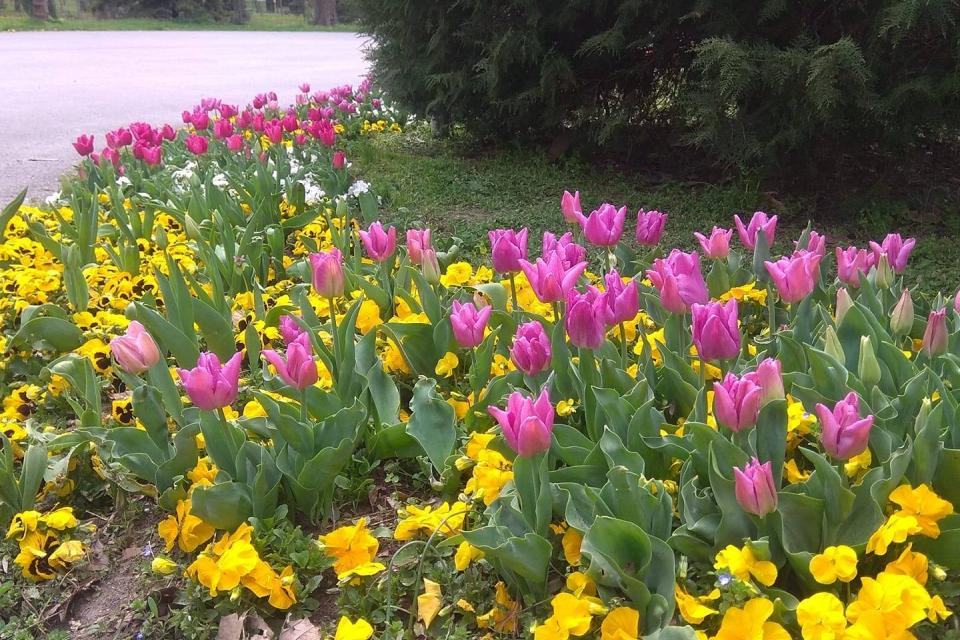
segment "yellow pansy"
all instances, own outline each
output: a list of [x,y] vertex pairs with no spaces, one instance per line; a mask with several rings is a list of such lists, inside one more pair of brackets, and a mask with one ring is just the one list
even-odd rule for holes
[[42,516],[40,512],[33,510],[29,510],[23,512],[17,513],[12,519],[5,537],[8,539],[13,538],[22,540],[30,533],[36,531]]
[[629,607],[619,607],[611,611],[605,618],[601,626],[601,640],[637,640],[639,631],[639,612]]
[[67,569],[69,564],[76,562],[84,557],[87,548],[78,540],[72,540],[61,543],[50,555],[49,562],[52,567],[59,570],[63,570]]
[[921,553],[912,551],[912,545],[908,545],[907,547],[896,560],[887,564],[884,571],[893,574],[905,575],[914,578],[920,585],[926,585],[928,578],[928,570],[929,562],[927,556]]
[[556,409],[557,416],[565,417],[572,415],[576,410],[576,402],[572,399],[559,400]]
[[775,565],[771,562],[758,560],[750,547],[746,545],[741,549],[729,544],[725,549],[721,550],[717,555],[714,567],[718,569],[727,569],[733,576],[742,581],[748,582],[752,576],[763,585],[770,586],[776,581],[777,573]]
[[179,500],[176,507],[176,515],[170,515],[158,525],[158,533],[166,544],[165,551],[168,552],[172,550],[175,544],[183,551],[188,553],[192,552],[212,538],[215,533],[215,528],[190,513],[191,507],[191,500]]
[[475,608],[465,599],[462,598],[457,601],[456,606],[460,609],[467,612],[472,613],[476,613]]
[[373,629],[369,622],[360,617],[354,624],[346,616],[342,616],[339,621],[335,633],[334,640],[368,640],[373,634]]
[[468,401],[461,399],[464,397],[460,394],[452,393],[446,400],[447,403],[454,408],[456,417],[459,421],[465,418],[470,407],[470,403]]
[[923,484],[914,489],[907,485],[901,485],[890,494],[889,500],[900,506],[902,513],[914,517],[920,529],[920,534],[928,537],[937,538],[941,532],[936,522],[952,514],[954,510],[951,503],[941,498],[927,486]]
[[553,615],[536,628],[534,636],[535,640],[564,640],[571,636],[582,636],[589,631],[592,620],[589,602],[578,598],[572,594],[566,593],[560,593],[551,600]]
[[866,549],[868,553],[874,553],[878,555],[885,555],[891,544],[905,542],[908,537],[919,533],[923,530],[916,518],[911,515],[906,515],[902,512],[896,512],[872,535],[868,541]]
[[327,555],[336,559],[333,569],[339,576],[356,567],[372,561],[379,549],[379,542],[369,532],[366,527],[366,518],[360,518],[355,525],[341,527],[326,535],[322,535],[318,537]]
[[928,611],[928,620],[933,623],[947,619],[952,613],[946,607],[940,595],[931,597],[930,605]]
[[508,592],[504,583],[501,581],[496,584],[495,595],[495,605],[488,613],[478,616],[476,621],[479,628],[484,629],[492,627],[497,633],[510,634],[516,633],[518,622],[517,617],[521,606],[520,602],[513,600]]
[[177,568],[177,564],[169,559],[158,556],[151,563],[151,570],[155,573],[161,575],[168,575],[174,572]]
[[[856,600],[847,606],[846,619],[855,626],[865,617],[865,625],[875,626],[875,619],[878,615],[888,636],[897,636],[927,617],[931,599],[923,587],[911,577],[883,572],[874,579],[866,577],[862,579],[862,586]],[[861,635],[861,631],[855,631],[855,635]]]
[[410,505],[403,509],[405,516],[398,524],[394,533],[394,538],[403,541],[413,539],[419,532],[428,535],[433,534],[439,527],[443,534],[449,537],[458,533],[462,527],[466,513],[470,511],[470,505],[459,501],[451,504],[445,503],[435,509],[429,505],[422,508]]
[[474,561],[484,558],[484,552],[464,541],[458,547],[455,557],[455,566],[458,571],[463,571]]
[[572,566],[579,566],[581,557],[581,547],[583,540],[583,536],[575,529],[568,527],[564,533],[561,540],[561,544],[566,562]]
[[857,576],[857,553],[845,545],[827,547],[824,552],[813,557],[809,564],[809,569],[815,580],[820,583],[826,585],[832,584],[838,579],[842,582],[850,582]]
[[789,483],[794,484],[805,481],[810,477],[811,473],[809,472],[801,472],[799,469],[796,461],[792,459],[784,463],[784,470],[783,472],[785,477]]
[[582,599],[596,597],[597,593],[595,583],[587,576],[581,572],[572,572],[567,578],[565,582],[566,588],[575,596]]
[[839,640],[842,636],[847,625],[844,613],[844,605],[834,594],[827,592],[821,592],[801,601],[796,609],[797,621],[801,628],[801,632],[804,640]]
[[719,630],[712,640],[791,640],[789,633],[779,624],[768,621],[774,610],[774,606],[771,601],[757,597],[747,602],[742,609],[737,607],[730,607],[725,613]]
[[718,613],[718,610],[712,608],[706,605],[706,602],[718,599],[720,595],[719,590],[714,589],[711,593],[706,596],[696,597],[691,595],[683,588],[679,585],[675,585],[675,595],[678,608],[683,619],[690,624],[698,625],[702,623],[705,618]]
[[424,593],[418,596],[417,601],[417,619],[423,621],[424,627],[428,629],[439,613],[442,603],[442,595],[440,585],[437,583],[425,578],[424,581]]
[[872,455],[869,448],[862,453],[849,459],[844,465],[844,470],[847,476],[851,478],[859,478],[869,469],[872,462]]
[[441,284],[446,287],[464,285],[469,282],[473,273],[472,267],[469,263],[460,261],[452,264],[448,266],[444,274],[440,279]]
[[435,370],[436,375],[446,378],[447,377],[451,377],[455,372],[459,364],[459,360],[456,354],[452,352],[447,352],[437,363]]

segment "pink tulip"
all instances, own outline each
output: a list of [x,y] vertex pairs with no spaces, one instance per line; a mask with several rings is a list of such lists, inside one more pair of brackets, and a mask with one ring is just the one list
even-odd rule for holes
[[738,323],[738,305],[734,298],[725,303],[709,302],[705,305],[695,304],[691,307],[692,315],[692,326],[693,340],[701,360],[712,361],[726,359],[734,359],[738,356],[741,346],[741,341]]
[[874,421],[873,414],[860,420],[859,413],[859,400],[855,392],[850,392],[845,398],[836,404],[832,412],[824,404],[817,404],[815,410],[822,426],[822,445],[825,451],[833,458],[839,460],[846,460],[861,454],[866,450],[869,437],[869,433]]
[[108,147],[112,149],[118,149],[129,145],[133,143],[132,133],[127,129],[121,127],[117,130],[106,134],[106,139]]
[[544,389],[535,402],[532,398],[525,397],[518,391],[513,392],[508,399],[506,411],[496,407],[488,407],[489,412],[497,421],[509,446],[521,457],[527,457],[550,449],[554,416],[554,407],[550,402],[548,392]]
[[737,500],[742,509],[746,512],[761,518],[776,510],[778,502],[777,488],[773,478],[772,463],[768,462],[761,464],[755,456],[743,469],[734,468],[735,494]]
[[342,266],[342,254],[338,249],[332,248],[329,253],[323,252],[310,254],[310,261],[313,286],[319,295],[325,298],[333,298],[343,295],[344,289],[344,276]]
[[176,132],[172,126],[166,123],[160,131],[162,139],[169,141],[173,141],[176,137]]
[[782,366],[779,360],[772,358],[766,358],[759,363],[757,370],[757,380],[761,390],[760,397],[760,408],[772,401],[785,398],[782,376]]
[[114,167],[118,167],[120,162],[120,157],[118,152],[114,149],[108,148],[103,149],[101,153],[101,158],[104,160],[110,161]]
[[[822,257],[826,255],[826,247],[827,237],[818,233],[817,231],[811,231],[808,237],[807,245],[804,250],[819,254]],[[799,242],[794,240],[795,251],[799,251]]]
[[79,155],[83,157],[88,156],[94,152],[94,136],[90,135],[80,135],[73,144],[73,146]]
[[558,240],[550,231],[544,233],[542,245],[542,252],[543,256],[548,256],[552,253],[556,253],[560,258],[565,269],[568,269],[574,265],[585,261],[586,257],[586,249],[573,241],[571,232],[564,233]]
[[129,325],[125,334],[111,340],[110,345],[111,352],[115,360],[122,370],[133,375],[138,375],[154,366],[161,359],[157,344],[140,322],[132,321]]
[[286,359],[282,358],[275,350],[262,350],[262,355],[277,371],[278,375],[288,384],[299,390],[304,389],[315,384],[318,379],[318,369],[313,357],[309,334],[305,333],[287,344]]
[[231,122],[225,119],[219,119],[214,124],[213,133],[215,139],[222,140],[234,134],[234,128]]
[[733,231],[732,229],[726,230],[714,226],[709,238],[697,232],[694,233],[705,255],[711,259],[727,259],[730,249],[730,242]]
[[519,326],[510,351],[511,358],[517,369],[530,376],[536,376],[549,366],[552,355],[551,342],[541,324],[535,320]]
[[489,305],[479,310],[474,304],[469,302],[464,304],[454,300],[452,304],[452,309],[450,319],[455,338],[460,346],[466,349],[471,349],[477,347],[483,342],[485,329],[493,309]]
[[735,215],[735,223],[742,243],[749,249],[754,250],[756,243],[757,234],[762,231],[765,235],[768,247],[772,247],[774,242],[774,238],[777,221],[777,216],[775,215],[769,218],[766,213],[759,211],[754,213],[748,225],[745,226],[739,216]]
[[216,355],[210,352],[204,352],[199,357],[197,366],[191,370],[177,369],[186,391],[192,402],[201,410],[214,410],[226,407],[233,403],[238,395],[238,387],[239,373],[242,361],[242,353],[238,352],[222,367]]
[[710,299],[700,268],[699,256],[697,252],[685,253],[675,248],[666,259],[656,259],[651,269],[645,272],[659,292],[661,304],[665,310],[680,314],[686,314],[693,304],[703,304]]
[[851,246],[844,249],[838,246],[836,251],[838,274],[838,279],[843,282],[857,289],[860,285],[860,280],[859,276],[860,272],[868,273],[875,262],[875,255],[866,250]]
[[948,344],[948,333],[946,325],[946,309],[942,309],[938,311],[933,311],[929,314],[926,328],[923,336],[922,345],[922,350],[929,360],[941,355],[946,352]]
[[279,329],[285,344],[289,345],[305,333],[300,324],[295,321],[293,317],[286,315],[282,315],[279,321]]
[[636,237],[639,244],[647,246],[656,246],[660,241],[668,215],[654,210],[646,212],[642,208],[637,215],[637,230]]
[[636,280],[632,279],[625,285],[617,270],[613,268],[610,273],[604,275],[605,291],[602,296],[604,303],[605,323],[610,326],[633,320],[639,312],[639,297]]
[[360,230],[359,234],[365,249],[373,261],[383,262],[390,258],[394,253],[396,248],[396,229],[391,226],[386,232],[380,222],[373,222],[367,231]]
[[440,267],[437,255],[435,250],[431,248],[421,248],[421,270],[426,280],[429,284],[435,285],[439,284],[441,277]]
[[226,140],[226,145],[228,149],[232,152],[238,152],[244,150],[244,138],[240,135],[235,134],[230,136]]
[[578,215],[582,215],[582,209],[580,203],[580,195],[578,190],[572,196],[569,191],[564,191],[561,202],[561,207],[564,219],[568,223],[576,223],[578,219]]
[[411,263],[419,266],[422,262],[422,253],[423,249],[431,249],[431,229],[422,230],[416,229],[409,229],[406,233],[406,243],[408,255]]
[[264,133],[272,144],[278,144],[282,142],[283,136],[283,128],[281,122],[274,120],[265,124],[263,133]]
[[[346,164],[346,158],[344,152],[340,151],[336,151],[333,156],[332,163],[332,167],[336,170],[341,170],[345,168]],[[305,144],[305,137],[304,142]]]
[[879,246],[876,242],[871,241],[869,245],[874,254],[875,259],[875,263],[879,261],[881,255],[886,254],[889,262],[895,273],[900,274],[905,270],[910,254],[916,243],[914,238],[903,239],[900,234],[888,234]]
[[582,212],[576,215],[577,219],[584,231],[584,235],[587,241],[596,246],[607,247],[615,246],[621,238],[624,226],[626,211],[626,205],[618,210],[611,204],[605,203],[597,210],[593,211],[590,215],[585,217]]
[[230,119],[230,118],[238,115],[239,111],[238,106],[234,105],[225,104],[221,103],[218,107],[218,110],[222,119]]
[[184,141],[186,148],[195,155],[199,156],[205,154],[208,148],[208,141],[205,137],[195,134],[190,134]]
[[960,291],[959,289],[954,299],[954,308],[959,314],[960,312]]
[[208,128],[210,121],[208,114],[203,112],[200,112],[193,114],[191,122],[195,130],[199,131],[201,130],[205,130]]
[[765,266],[778,291],[780,298],[786,302],[791,303],[799,302],[813,291],[819,278],[819,263],[822,257],[818,254],[806,251],[800,251],[791,256],[782,258],[776,262],[764,262]]
[[588,266],[588,262],[581,262],[566,269],[559,255],[555,251],[546,258],[538,258],[535,265],[525,260],[519,260],[520,266],[539,301],[546,303],[550,303],[564,300],[579,278]]
[[570,290],[567,295],[567,308],[564,320],[567,334],[573,346],[591,349],[598,349],[605,342],[606,326],[605,322],[606,306],[603,297],[597,289],[589,286],[587,292],[582,294],[574,289]]
[[161,164],[162,158],[162,151],[160,146],[153,147],[142,147],[142,160],[149,166],[157,166]]
[[304,83],[298,86],[301,92],[302,93],[306,94],[310,92],[310,86],[308,83]]
[[494,270],[500,273],[515,273],[521,271],[520,261],[527,259],[527,243],[529,230],[525,228],[518,233],[514,230],[497,229],[489,231],[488,235],[491,245],[491,254]]
[[758,382],[756,373],[747,373],[738,379],[735,375],[728,373],[722,382],[714,382],[713,386],[714,394],[713,412],[718,422],[732,431],[738,432],[756,425],[760,406],[761,388]]

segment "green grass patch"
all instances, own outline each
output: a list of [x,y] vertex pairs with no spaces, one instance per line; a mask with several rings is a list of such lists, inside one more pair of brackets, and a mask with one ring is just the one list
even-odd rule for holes
[[0,16],[0,30],[5,31],[250,31],[320,31],[353,32],[357,30],[356,25],[346,24],[330,26],[314,26],[299,15],[253,14],[247,23],[238,25],[227,22],[204,21],[198,22],[141,18],[118,19],[66,18],[44,22],[24,16]]

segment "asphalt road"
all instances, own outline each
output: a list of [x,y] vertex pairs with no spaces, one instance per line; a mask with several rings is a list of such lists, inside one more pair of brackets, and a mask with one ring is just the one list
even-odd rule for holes
[[79,134],[95,134],[97,150],[105,146],[104,132],[136,121],[181,125],[180,112],[193,106],[203,97],[216,97],[244,106],[257,92],[276,91],[282,103],[291,103],[300,83],[309,82],[313,90],[361,81],[368,68],[362,52],[366,41],[357,34],[337,32],[0,32],[0,134],[6,141],[0,157],[0,208],[25,186],[29,186],[28,199],[39,200],[57,190],[59,176],[74,165],[78,157],[71,144]]

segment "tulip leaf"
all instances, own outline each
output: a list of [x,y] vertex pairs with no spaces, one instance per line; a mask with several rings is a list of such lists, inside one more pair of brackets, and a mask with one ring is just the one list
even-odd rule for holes
[[[42,484],[47,467],[47,449],[42,443],[34,443],[28,447],[25,453],[17,487],[20,498],[20,503],[16,510],[21,511],[32,510],[39,490]],[[9,442],[4,436],[3,443],[5,452],[13,451]],[[12,462],[6,469],[12,473]]]
[[785,444],[787,440],[787,433],[788,421],[786,400],[781,398],[770,401],[760,409],[755,430],[757,455],[760,462],[771,462],[772,472],[775,486],[779,488],[782,483],[782,473],[785,455]]
[[23,346],[41,350],[51,348],[58,352],[70,352],[83,344],[83,332],[74,324],[67,320],[55,317],[45,316],[43,317],[35,317],[24,323],[10,341],[11,346]]
[[133,391],[131,399],[134,413],[138,421],[143,424],[148,435],[160,451],[167,451],[169,444],[169,429],[167,425],[166,413],[162,405],[159,390],[149,385],[142,385]]
[[170,351],[180,367],[187,369],[195,367],[200,354],[195,342],[189,338],[178,328],[172,324],[155,311],[138,302],[133,302],[128,311],[129,318],[132,310],[132,318],[141,322],[158,343],[163,351]]
[[0,242],[5,241],[5,231],[7,226],[10,221],[18,212],[25,199],[28,188],[24,188],[8,203],[4,207],[0,215]]
[[214,527],[232,532],[254,515],[252,492],[250,486],[239,482],[226,482],[207,487],[196,486],[192,492],[191,513]]
[[200,299],[191,298],[194,318],[206,343],[208,349],[214,352],[222,361],[226,361],[236,353],[236,345],[233,328],[220,312]]
[[377,419],[380,424],[376,425],[378,427],[382,424],[393,424],[397,422],[400,408],[400,393],[392,377],[385,372],[381,361],[377,359],[375,363],[370,367],[366,374],[368,389],[376,411]]
[[442,474],[447,459],[453,452],[457,436],[457,432],[455,424],[456,416],[454,408],[440,397],[436,391],[437,380],[429,379],[420,379],[415,386],[410,406],[412,413],[406,428],[407,433],[416,439],[427,455],[438,474]]
[[367,451],[373,460],[392,458],[412,458],[421,455],[423,451],[417,440],[407,433],[405,423],[397,423],[381,429],[369,438],[367,446]]
[[200,411],[200,427],[207,453],[220,470],[226,473],[233,479],[237,477],[236,458],[241,446],[245,439],[244,433],[228,422],[222,420],[218,414],[212,411]]

